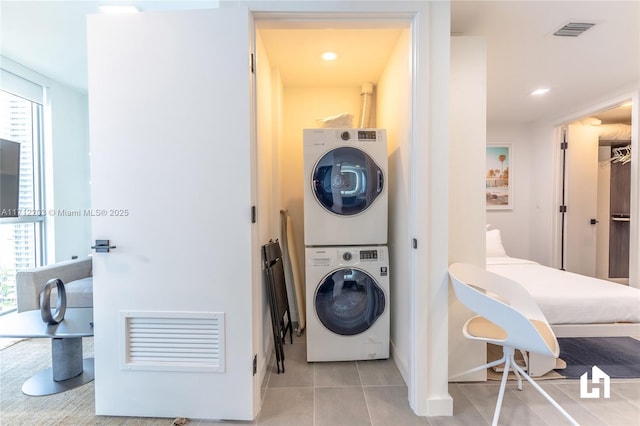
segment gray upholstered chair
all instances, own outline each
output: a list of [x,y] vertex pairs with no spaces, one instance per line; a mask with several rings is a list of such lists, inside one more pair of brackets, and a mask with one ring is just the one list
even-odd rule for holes
[[[31,310],[40,309],[40,298],[44,287],[50,279],[57,278],[61,279],[65,285],[67,300],[67,308],[86,307],[93,307],[92,258],[87,258],[71,260],[27,270],[17,272],[16,277],[17,303],[17,311],[21,312]],[[55,289],[51,298],[57,297]]]

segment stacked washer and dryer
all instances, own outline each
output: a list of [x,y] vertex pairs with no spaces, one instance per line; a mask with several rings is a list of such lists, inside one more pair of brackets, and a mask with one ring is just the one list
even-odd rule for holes
[[304,129],[304,174],[306,179],[304,193],[304,222],[306,297],[307,327],[307,361],[340,361],[389,358],[390,311],[389,264],[387,242],[388,194],[386,182],[388,162],[385,129],[323,129]]

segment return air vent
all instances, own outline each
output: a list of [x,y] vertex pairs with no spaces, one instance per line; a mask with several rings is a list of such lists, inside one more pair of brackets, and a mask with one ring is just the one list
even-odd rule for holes
[[555,36],[574,37],[578,37],[586,31],[595,25],[594,23],[568,23],[554,33]]
[[121,312],[121,323],[124,329],[124,353],[122,369],[129,370],[225,372],[225,356],[224,313],[164,312]]

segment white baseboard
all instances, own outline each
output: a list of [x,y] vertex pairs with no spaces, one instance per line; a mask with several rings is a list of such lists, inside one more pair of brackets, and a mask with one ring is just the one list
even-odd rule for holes
[[409,367],[405,359],[397,350],[395,346],[391,340],[390,344],[391,350],[391,354],[392,358],[398,369],[406,385],[408,385],[409,381]]
[[427,401],[427,417],[440,416],[453,416],[453,397],[449,396],[445,398],[435,399],[431,399]]

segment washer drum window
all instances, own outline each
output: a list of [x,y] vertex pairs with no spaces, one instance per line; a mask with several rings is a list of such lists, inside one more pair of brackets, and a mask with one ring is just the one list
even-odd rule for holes
[[321,323],[328,329],[334,333],[347,336],[359,334],[369,329],[384,312],[385,308],[385,296],[383,291],[371,276],[362,270],[345,268],[336,270],[324,278],[316,291],[315,298],[315,309]]

